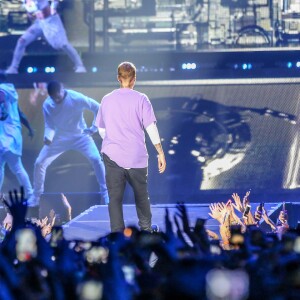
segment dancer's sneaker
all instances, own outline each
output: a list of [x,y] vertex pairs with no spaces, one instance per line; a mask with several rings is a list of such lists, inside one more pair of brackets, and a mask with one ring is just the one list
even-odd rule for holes
[[7,67],[9,68],[5,70],[5,74],[18,74],[18,69],[12,66],[9,66],[11,67]]
[[75,73],[86,73],[87,71],[85,67],[83,66],[78,66],[76,67],[75,68]]
[[40,198],[34,195],[32,195],[28,198],[27,202],[27,206],[30,207],[38,207],[40,203]]

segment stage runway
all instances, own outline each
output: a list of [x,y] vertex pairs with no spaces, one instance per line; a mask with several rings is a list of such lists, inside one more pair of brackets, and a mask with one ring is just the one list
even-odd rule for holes
[[[108,205],[95,205],[86,210],[63,226],[64,228],[64,235],[67,240],[77,240],[94,241],[110,232],[108,208]],[[215,220],[210,218],[208,214],[210,212],[209,207],[209,203],[204,204],[186,204],[186,206],[190,222],[190,226],[194,226],[196,219],[199,218],[207,219],[206,224],[206,228],[218,233],[219,223]],[[165,231],[165,212],[167,208],[171,219],[173,222],[173,217],[177,210],[176,208],[176,204],[151,205],[152,213],[152,223],[158,225],[161,231]],[[135,205],[123,205],[125,223],[127,226],[132,225],[137,226],[138,221],[137,219]],[[266,203],[265,207],[269,215],[276,214],[282,204],[277,203]],[[252,206],[254,210],[258,203],[253,203]],[[176,231],[174,222],[173,230]]]

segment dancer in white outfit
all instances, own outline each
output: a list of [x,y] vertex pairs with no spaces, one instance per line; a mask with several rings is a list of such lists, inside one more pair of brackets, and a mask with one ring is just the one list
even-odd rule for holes
[[68,90],[64,89],[63,84],[57,81],[53,81],[48,84],[47,88],[49,96],[45,101],[43,105],[43,111],[45,123],[44,145],[36,160],[34,168],[34,196],[28,201],[28,205],[33,207],[39,205],[40,196],[44,191],[44,184],[47,167],[60,155],[69,150],[75,150],[80,152],[89,160],[93,167],[100,187],[100,193],[103,201],[108,204],[109,200],[105,178],[105,171],[104,164],[91,134],[97,132],[97,128],[93,125],[88,129],[83,114],[84,110],[90,110],[94,115],[94,122],[99,108],[99,103],[92,99],[82,94],[72,90]]
[[79,73],[86,72],[86,70],[79,55],[72,45],[69,42],[63,25],[59,15],[57,14],[56,10],[59,0],[52,0],[50,6],[48,0],[23,0],[23,4],[29,16],[33,21],[33,23],[19,39],[15,48],[11,64],[6,71],[7,74],[13,74],[18,73],[19,64],[25,52],[26,47],[31,43],[40,37],[44,37],[51,46],[55,49],[64,51],[69,56],[73,63],[75,72]]
[[23,166],[21,158],[22,154],[22,140],[21,123],[27,128],[31,137],[33,137],[33,131],[25,115],[21,111],[18,105],[18,94],[13,84],[5,82],[5,77],[0,73],[0,192],[4,181],[4,173],[6,163],[12,172],[16,177],[20,185],[24,187],[26,198],[30,197],[32,194],[32,188],[29,177]]

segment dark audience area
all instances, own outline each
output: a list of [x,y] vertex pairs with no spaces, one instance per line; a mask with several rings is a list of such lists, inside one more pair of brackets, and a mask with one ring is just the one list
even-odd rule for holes
[[[248,192],[242,200],[238,194],[233,194],[231,199],[224,203],[211,203],[209,217],[219,221],[220,226],[218,234],[206,229],[205,224],[206,220],[198,218],[195,224],[190,224],[187,206],[183,203],[177,203],[175,215],[171,215],[167,208],[165,212],[165,228],[152,227],[152,232],[138,230],[135,226],[129,226],[122,232],[115,232],[104,236],[95,241],[65,240],[62,227],[55,219],[55,212],[50,212],[49,216],[42,219],[28,217],[27,201],[22,189],[9,191],[2,199],[8,213],[3,222],[1,232],[0,272],[1,276],[0,299],[82,299],[89,300],[104,299],[125,300],[129,299],[160,300],[207,299],[211,300],[224,299],[299,299],[300,291],[300,228],[290,228],[288,224],[288,215],[283,204],[276,223],[270,220],[261,203],[253,213],[246,208],[250,202]],[[263,219],[269,226],[269,230],[262,230],[260,224]],[[66,211],[71,212],[70,206],[66,205]],[[64,198],[64,203],[69,202]]]

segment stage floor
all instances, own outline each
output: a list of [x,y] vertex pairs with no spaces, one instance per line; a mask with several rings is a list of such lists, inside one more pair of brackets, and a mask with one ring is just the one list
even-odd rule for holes
[[[77,240],[94,241],[110,232],[109,216],[108,211],[108,205],[95,205],[86,210],[63,226],[64,228],[64,235],[67,240]],[[206,219],[206,228],[218,233],[219,225],[217,221],[211,218],[208,214],[210,211],[208,202],[204,204],[186,204],[187,211],[190,222],[190,226],[194,226],[196,219],[201,218]],[[173,216],[177,213],[176,204],[171,204],[167,205],[151,205],[152,213],[152,223],[158,225],[161,231],[165,231],[165,212],[168,208],[171,220],[173,221]],[[135,205],[123,205],[124,217],[126,226],[132,225],[137,226],[138,222]],[[265,206],[269,216],[277,214],[275,213],[280,209],[281,203],[266,203]],[[252,203],[252,207],[254,210],[259,203]],[[173,222],[173,230],[176,231],[175,223]]]

